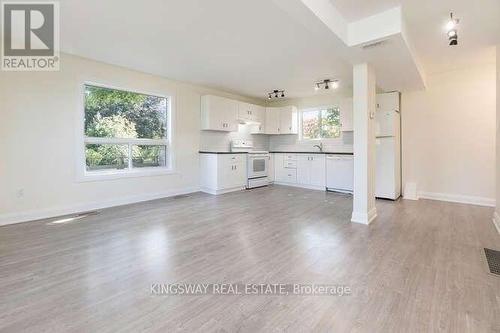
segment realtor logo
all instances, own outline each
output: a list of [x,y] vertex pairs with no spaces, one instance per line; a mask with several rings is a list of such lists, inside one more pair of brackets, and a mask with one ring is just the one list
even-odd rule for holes
[[2,2],[2,17],[3,21],[2,30],[2,70],[7,71],[55,71],[59,70],[59,4],[56,2]]

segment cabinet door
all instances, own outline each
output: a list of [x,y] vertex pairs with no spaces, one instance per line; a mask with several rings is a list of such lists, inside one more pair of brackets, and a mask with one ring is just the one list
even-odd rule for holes
[[226,98],[224,117],[224,123],[226,123],[226,128],[230,131],[234,132],[238,131],[238,106],[239,102],[233,100],[227,99]]
[[245,186],[246,180],[246,173],[245,162],[240,154],[225,154],[219,156],[218,175],[218,189],[228,189],[237,187],[241,187]]
[[265,107],[259,106],[257,105],[253,105],[253,109],[251,115],[252,116],[251,119],[252,121],[260,123],[262,125],[266,124],[265,123]]
[[353,99],[351,98],[344,98],[346,99],[342,99],[339,106],[340,110],[341,126],[342,131],[353,131]]
[[238,116],[238,102],[233,100],[217,96],[209,95],[201,97],[201,129],[204,130],[229,131],[238,131],[238,126],[237,120]]
[[321,187],[326,187],[326,167],[325,156],[322,154],[318,154],[316,155],[310,155],[310,169],[309,167],[310,173],[310,178],[309,185]]
[[238,119],[245,121],[253,119],[252,118],[253,105],[252,105],[248,103],[240,102],[238,106]]
[[280,127],[279,125],[280,130],[280,134],[297,134],[298,132],[298,127],[297,110],[295,107],[291,106],[292,107],[286,107],[280,108]]
[[280,122],[280,112],[279,108],[266,108],[265,115],[265,133],[268,134],[279,134],[280,132],[279,124]]
[[309,155],[305,155],[299,154],[297,157],[297,183],[305,185],[309,185],[311,181],[311,156]]

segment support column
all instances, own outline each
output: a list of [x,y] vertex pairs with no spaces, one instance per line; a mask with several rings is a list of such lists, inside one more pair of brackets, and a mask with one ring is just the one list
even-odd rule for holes
[[496,207],[493,219],[498,232],[500,233],[500,44],[496,48],[496,118],[497,122],[496,133]]
[[367,224],[367,225],[375,219],[377,215],[375,204],[375,133],[374,128],[376,104],[376,80],[374,71],[368,63],[354,65],[353,72],[353,96],[354,152],[354,190],[352,222]]

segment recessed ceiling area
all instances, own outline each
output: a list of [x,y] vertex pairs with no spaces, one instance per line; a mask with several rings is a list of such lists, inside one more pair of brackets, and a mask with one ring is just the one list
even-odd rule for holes
[[333,5],[339,10],[347,22],[351,22],[362,19],[366,17],[374,15],[389,9],[400,5],[401,0],[330,0]]
[[[422,89],[425,85],[425,73],[437,72],[465,64],[493,61],[495,52],[491,46],[500,42],[500,2],[496,0],[482,0],[480,7],[470,1],[398,0],[324,0],[336,9],[347,26],[355,25],[366,18],[400,6],[402,25],[406,29],[405,34],[389,32],[383,39],[384,44],[367,51],[359,45],[348,45],[331,30],[329,26],[308,9],[308,4],[316,2],[308,0],[252,0],[219,0],[215,1],[191,0],[149,0],[146,10],[137,10],[137,3],[115,0],[102,1],[96,0],[81,1],[68,0],[61,3],[61,50],[65,52],[169,78],[207,86],[258,98],[265,98],[268,91],[284,89],[289,97],[304,97],[314,94],[312,83],[325,78],[340,79],[342,89],[350,89],[352,82],[352,64],[367,61],[373,64],[377,72],[378,84],[382,90],[407,90]],[[452,48],[448,47],[442,27],[452,9],[461,20],[459,31],[459,46]],[[368,28],[368,40],[377,41],[377,34],[370,36]]]

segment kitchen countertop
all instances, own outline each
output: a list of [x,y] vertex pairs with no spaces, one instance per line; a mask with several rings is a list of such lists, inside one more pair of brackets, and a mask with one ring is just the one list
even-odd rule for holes
[[[271,151],[268,153],[281,153],[302,154],[327,154],[346,155],[353,155],[353,153],[349,152],[330,152],[310,151]],[[208,154],[245,154],[248,152],[240,152],[220,151],[199,151],[199,153]]]
[[247,152],[238,152],[222,151],[199,151],[199,153],[208,154],[247,154]]
[[270,153],[280,153],[299,154],[327,154],[346,155],[353,155],[353,153],[351,152],[332,152],[322,151],[324,152],[316,151],[270,151]]

